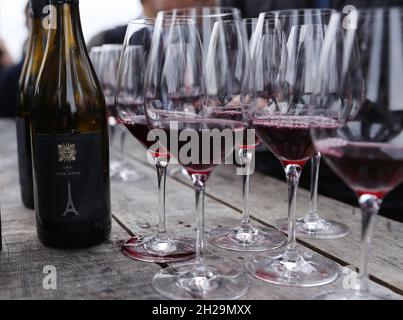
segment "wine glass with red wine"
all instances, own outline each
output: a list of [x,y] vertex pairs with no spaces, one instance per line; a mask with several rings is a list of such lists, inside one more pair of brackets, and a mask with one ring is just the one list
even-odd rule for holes
[[[216,166],[224,162],[225,158],[233,153],[235,132],[242,136],[244,127],[240,101],[240,97],[224,96],[222,100],[211,99],[206,93],[209,87],[217,90],[222,77],[226,78],[227,74],[218,74],[212,65],[204,67],[203,48],[196,24],[193,20],[177,19],[160,11],[157,19],[150,57],[148,62],[145,83],[145,103],[147,119],[159,141],[168,150],[173,158],[186,169],[192,181],[195,190],[197,223],[196,234],[196,259],[194,263],[171,266],[157,273],[153,279],[153,286],[161,294],[172,299],[235,299],[244,295],[249,287],[247,278],[242,271],[231,267],[231,263],[206,263],[205,255],[204,210],[204,195],[207,180]],[[226,42],[226,35],[221,31],[220,24],[215,24],[212,32],[207,61],[214,62],[213,55],[224,63],[228,63],[229,56],[223,51],[219,52],[213,49],[226,47],[219,41]],[[239,73],[241,82],[244,75]],[[205,89],[207,81],[211,82]]]
[[114,108],[116,88],[118,69],[120,59],[122,52],[122,45],[118,44],[106,44],[101,47],[101,51],[99,55],[99,60],[97,64],[98,76],[104,93],[108,115],[108,120],[111,146],[113,146],[117,138],[120,149],[119,155],[112,154],[110,165],[110,172],[111,178],[120,181],[136,181],[144,179],[144,175],[134,170],[124,159],[125,151],[124,147],[127,132],[123,125],[120,123],[119,119],[115,114]]
[[[232,112],[235,117],[248,109],[248,105],[252,103],[254,84],[250,76],[251,68],[248,39],[245,21],[232,20],[216,23],[223,41],[218,42],[216,52],[226,52],[222,57],[208,56],[215,61],[206,61],[211,70],[207,70],[207,87],[210,100],[218,105],[217,112],[222,112],[222,106],[234,105],[233,109],[224,109],[228,115]],[[259,142],[253,130],[244,130],[243,142],[235,145],[234,151],[238,153],[237,164],[242,170],[237,169],[237,174],[241,175],[243,179],[243,211],[241,223],[233,227],[219,227],[210,231],[208,237],[210,242],[220,248],[237,251],[263,251],[278,248],[285,243],[286,237],[280,232],[272,228],[254,226],[251,222],[249,210],[249,191],[250,177],[253,167],[254,151]],[[248,87],[244,79],[247,75],[250,79]],[[213,75],[221,75],[216,78],[210,79]],[[248,101],[239,99],[246,96]],[[218,47],[225,45],[225,49]]]
[[[385,299],[390,297],[371,291],[369,285],[367,264],[376,217],[383,200],[387,194],[403,181],[403,8],[392,7],[351,11],[347,17],[337,13],[333,14],[329,24],[324,43],[319,66],[319,78],[313,101],[311,133],[316,148],[335,172],[355,191],[362,214],[362,253],[360,257],[358,284],[355,290],[343,289],[322,294],[317,299],[350,299],[354,300]],[[327,126],[317,125],[326,122]]]
[[[200,35],[204,50],[205,53],[208,47],[213,26],[216,21],[229,20],[239,20],[241,16],[239,9],[230,7],[208,6],[198,6],[192,7],[176,8],[164,11],[166,16],[168,16],[180,19],[190,19],[194,20],[198,29]],[[176,166],[168,170],[168,175],[170,176],[183,177],[188,178],[188,172],[181,166]]]
[[[138,141],[148,150],[154,143],[149,136],[150,131],[146,121],[143,90],[145,69],[149,56],[155,20],[151,19],[140,19],[131,21],[128,26],[117,78],[116,101],[116,115],[121,122]],[[183,261],[194,257],[194,240],[180,237],[174,237],[167,233],[165,215],[165,200],[166,170],[169,160],[169,152],[161,151],[148,154],[156,167],[158,180],[159,214],[158,231],[154,235],[145,237],[141,236],[136,236],[126,241],[122,248],[124,254],[134,259],[149,262],[163,263]]]
[[[321,23],[315,23],[316,19],[321,22],[322,14],[316,10],[295,10],[274,14],[274,21],[267,18],[267,14],[261,13],[252,42],[253,66],[252,73],[255,77],[256,95],[255,103],[250,113],[251,123],[260,139],[280,161],[285,171],[288,184],[289,197],[288,206],[288,239],[286,249],[278,249],[253,256],[246,262],[246,268],[255,277],[268,282],[283,285],[305,287],[323,285],[334,281],[338,276],[338,266],[332,261],[318,254],[307,251],[296,244],[295,226],[296,222],[296,200],[299,178],[304,166],[314,154],[315,150],[310,135],[309,100],[310,96],[308,86],[312,86],[312,74],[304,71],[314,71],[316,64],[316,57],[320,51],[320,36],[323,31]],[[287,22],[292,22],[291,32],[287,34],[286,30]],[[300,19],[307,20],[302,24],[295,24]],[[302,41],[305,37],[308,41]],[[326,126],[325,122],[320,124]]]
[[[289,62],[293,67],[288,69],[293,71],[290,71],[289,78],[295,76],[298,84],[294,87],[297,91],[291,103],[299,108],[305,108],[309,102],[313,86],[315,82],[320,51],[323,44],[324,34],[332,12],[334,11],[330,9],[316,9],[312,10],[288,10],[275,12],[280,22],[286,38],[289,47],[295,51],[289,52],[291,58]],[[311,184],[309,208],[305,216],[297,219],[295,229],[297,237],[320,239],[332,239],[341,238],[345,236],[349,233],[349,229],[346,225],[336,221],[327,219],[320,217],[317,207],[317,201],[319,172],[321,156],[319,152],[315,151],[311,158]],[[287,233],[288,227],[288,218],[281,218],[275,223],[279,230]],[[295,65],[295,61],[299,61],[299,65]],[[270,13],[268,17],[273,16]]]

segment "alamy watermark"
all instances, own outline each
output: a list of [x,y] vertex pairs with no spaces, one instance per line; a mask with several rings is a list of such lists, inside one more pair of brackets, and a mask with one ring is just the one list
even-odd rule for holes
[[215,128],[209,129],[194,129],[190,123],[188,127],[182,128],[183,124],[173,121],[169,123],[169,127],[164,129],[156,128],[149,131],[147,138],[148,142],[154,142],[149,149],[147,155],[148,161],[153,164],[155,163],[155,158],[169,157],[170,164],[179,164],[183,166],[192,168],[196,171],[203,171],[211,169],[214,166],[223,164],[238,165],[236,172],[237,175],[248,175],[254,172],[255,165],[253,156],[256,143],[255,131],[252,129]]
[[43,269],[42,273],[46,274],[47,275],[43,278],[42,285],[45,290],[57,290],[57,270],[55,266],[51,265],[46,265]]
[[53,5],[46,5],[45,7],[44,5],[42,12],[44,16],[42,23],[43,28],[47,30],[53,30],[57,29],[57,10],[55,6]]
[[342,23],[343,28],[347,30],[353,30],[357,29],[357,20],[358,22],[357,10],[355,6],[353,5],[347,5],[343,7],[343,11],[342,11],[345,16],[344,17]]

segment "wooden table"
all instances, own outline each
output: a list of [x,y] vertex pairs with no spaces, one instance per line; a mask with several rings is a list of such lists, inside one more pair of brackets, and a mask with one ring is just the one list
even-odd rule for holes
[[[156,228],[158,206],[157,202],[155,169],[146,161],[144,149],[130,136],[127,143],[127,161],[146,176],[145,180],[133,183],[112,182],[112,195],[113,227],[111,239],[102,245],[82,250],[59,250],[47,248],[40,244],[36,234],[34,212],[26,209],[21,204],[19,191],[15,131],[14,121],[0,120],[0,189],[3,250],[0,254],[0,299],[163,299],[151,287],[151,278],[163,267],[157,264],[138,262],[123,256],[119,249],[121,242],[134,234],[151,234]],[[329,257],[340,265],[341,275],[337,281],[329,285],[313,288],[295,288],[272,285],[258,280],[248,275],[252,287],[244,299],[309,299],[321,292],[349,285],[356,275],[355,271],[359,261],[360,213],[358,209],[322,196],[319,201],[320,212],[325,217],[344,222],[350,226],[352,233],[345,238],[337,240],[298,240],[300,245]],[[369,265],[371,284],[375,290],[388,293],[400,300],[403,296],[403,224],[380,217],[374,237],[372,255]],[[235,175],[234,167],[222,166],[216,169],[208,183],[208,192],[206,198],[206,230],[225,225],[236,225],[239,221],[242,204],[241,189],[241,178]],[[251,208],[255,224],[271,226],[277,218],[286,217],[286,184],[255,172],[252,178]],[[187,179],[167,178],[167,208],[168,228],[171,232],[182,235],[193,236],[195,219],[193,191]],[[225,258],[228,264],[243,269],[244,261],[252,254],[227,251],[209,245],[207,257],[211,264],[221,264]],[[57,290],[43,288],[44,266],[55,266],[57,273]],[[300,189],[298,203],[301,215],[308,209],[308,192]]]

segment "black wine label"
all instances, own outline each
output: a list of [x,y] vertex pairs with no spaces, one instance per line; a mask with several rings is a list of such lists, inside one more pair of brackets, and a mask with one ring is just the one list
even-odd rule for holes
[[86,220],[90,217],[94,218],[98,216],[108,214],[108,205],[106,197],[106,179],[107,172],[103,152],[102,137],[101,133],[89,133],[87,134],[77,134],[59,135],[37,134],[35,138],[35,159],[37,198],[38,219],[45,224],[68,222],[74,220]]

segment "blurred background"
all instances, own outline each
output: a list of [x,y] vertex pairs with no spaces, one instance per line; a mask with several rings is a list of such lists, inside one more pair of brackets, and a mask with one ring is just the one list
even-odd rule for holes
[[[140,0],[114,0],[111,6],[111,0],[80,0],[80,10],[84,35],[87,42],[95,35],[101,31],[125,24],[132,19],[141,15],[143,9]],[[21,59],[23,46],[28,36],[28,30],[25,23],[25,14],[24,12],[27,2],[26,0],[0,0],[0,37],[6,44],[13,61],[16,62]]]

